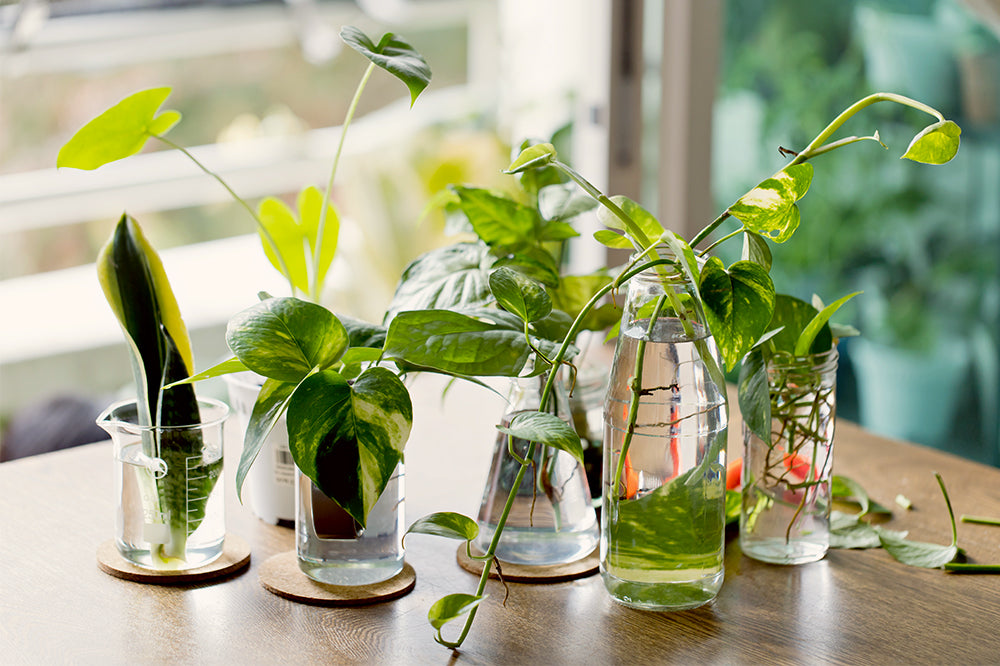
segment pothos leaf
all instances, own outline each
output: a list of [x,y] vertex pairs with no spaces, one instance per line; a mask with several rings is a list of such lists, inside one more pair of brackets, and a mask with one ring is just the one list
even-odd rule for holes
[[516,438],[540,443],[569,453],[583,464],[583,451],[580,438],[575,429],[565,421],[553,414],[535,411],[523,411],[516,414],[507,426],[496,426],[499,431]]
[[310,376],[294,391],[288,405],[287,420],[290,450],[297,466],[317,487],[363,526],[369,513],[388,483],[402,457],[412,424],[412,407],[408,391],[396,375],[384,368],[374,366],[350,383],[335,371],[325,371]]
[[57,159],[57,167],[68,167],[86,170],[93,170],[105,164],[119,160],[139,152],[151,136],[165,134],[182,118],[177,111],[167,110],[157,115],[158,110],[172,90],[168,87],[159,87],[142,91],[132,94],[90,121],[74,134],[60,150]]
[[284,382],[268,378],[264,381],[254,405],[246,430],[240,459],[236,476],[237,497],[242,501],[241,490],[246,477],[263,444],[287,408],[296,384]]
[[772,263],[772,254],[770,248],[765,240],[758,234],[750,231],[744,232],[744,241],[741,259],[754,262],[762,266],[766,271],[770,270]]
[[556,150],[552,143],[539,143],[524,149],[507,168],[503,173],[510,174],[516,174],[521,172],[550,164],[556,157]]
[[594,232],[593,236],[598,242],[607,247],[618,249],[632,249],[633,245],[629,239],[625,236],[609,229],[602,229]]
[[552,310],[551,300],[543,285],[509,268],[501,267],[491,273],[489,280],[491,291],[499,304],[505,309],[517,315],[526,322],[530,323],[545,318]]
[[796,202],[806,193],[811,182],[813,171],[811,164],[805,163],[790,166],[764,181],[743,196],[729,208],[729,213],[742,222],[747,229],[778,243],[788,240],[799,225],[800,215]]
[[458,195],[461,208],[466,215],[480,239],[489,245],[511,245],[534,242],[540,218],[535,210],[516,201],[508,196],[484,189],[459,186],[452,186],[452,190]]
[[362,30],[352,26],[343,26],[340,35],[342,40],[377,66],[392,74],[406,85],[410,93],[412,106],[418,96],[429,84],[431,77],[431,70],[422,55],[411,45],[400,37],[391,33],[384,34],[376,45]]
[[771,415],[770,410],[770,392],[765,357],[760,349],[753,349],[745,356],[741,365],[738,387],[738,400],[741,414],[746,425],[758,438],[765,442],[770,442]]
[[731,370],[767,328],[773,312],[775,295],[773,284],[766,270],[757,263],[749,261],[737,261],[727,271],[718,257],[712,257],[703,267],[700,278],[699,290],[704,307],[706,319],[718,345],[727,369]]
[[481,603],[485,597],[456,593],[444,597],[435,602],[428,611],[428,618],[431,624],[438,632],[436,639],[439,643],[446,643],[440,631],[445,624],[469,612]]
[[927,127],[914,137],[902,158],[922,163],[936,165],[947,163],[956,155],[959,148],[961,129],[957,124],[951,121],[944,120],[935,123]]
[[476,521],[461,514],[453,512],[437,512],[423,517],[414,522],[407,530],[406,534],[416,533],[433,535],[453,539],[470,541],[475,539],[479,533],[479,527]]
[[624,196],[614,196],[609,199],[621,209],[634,225],[631,229],[615,214],[605,206],[598,208],[598,218],[603,225],[609,228],[624,231],[637,247],[646,248],[655,242],[664,232],[664,228],[651,212],[646,210],[636,202]]

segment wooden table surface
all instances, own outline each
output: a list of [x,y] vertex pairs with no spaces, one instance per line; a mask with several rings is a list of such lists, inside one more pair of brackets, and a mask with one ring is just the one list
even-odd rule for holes
[[[292,530],[263,524],[235,502],[231,461],[227,470],[228,530],[252,544],[250,569],[219,583],[178,588],[144,585],[111,577],[96,568],[96,547],[112,536],[114,508],[110,443],[101,443],[0,465],[0,664],[176,664],[310,664],[314,663],[449,664],[871,663],[1000,663],[1000,576],[958,575],[903,566],[883,551],[831,551],[823,561],[796,567],[769,566],[743,557],[733,533],[727,542],[725,583],[717,600],[704,608],[678,613],[649,613],[617,605],[606,595],[599,575],[572,582],[543,585],[511,584],[505,608],[503,587],[494,582],[462,650],[454,653],[436,644],[425,614],[432,603],[445,594],[474,591],[477,579],[456,565],[456,542],[420,535],[407,539],[407,560],[418,572],[415,590],[401,599],[378,605],[341,609],[301,605],[273,595],[259,585],[258,568],[270,556],[293,548]],[[876,500],[895,509],[890,527],[909,530],[911,538],[944,543],[951,538],[946,509],[932,472],[939,471],[946,480],[956,512],[1000,517],[1000,471],[928,449],[879,438],[843,421],[837,428],[835,472],[857,479]],[[453,391],[441,404],[440,387],[432,382],[416,386],[415,423],[407,453],[407,521],[436,510],[456,510],[475,515],[502,403],[485,392]],[[1000,562],[1000,528],[960,523],[959,544],[974,562]],[[899,492],[914,502],[907,513],[892,502]]]

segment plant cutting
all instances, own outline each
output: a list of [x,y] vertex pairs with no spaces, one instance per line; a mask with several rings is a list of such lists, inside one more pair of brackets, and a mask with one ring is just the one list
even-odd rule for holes
[[[372,326],[336,315],[317,303],[336,248],[338,220],[329,198],[346,134],[367,81],[377,66],[389,72],[408,87],[412,104],[430,81],[430,70],[420,54],[404,40],[388,32],[376,44],[358,29],[347,26],[341,33],[342,40],[370,61],[349,106],[325,192],[309,186],[299,194],[297,215],[275,197],[262,200],[256,211],[217,175],[185,149],[163,136],[181,119],[176,111],[158,111],[171,89],[157,88],[136,93],[104,112],[77,132],[61,149],[57,165],[90,170],[139,152],[151,137],[185,153],[197,166],[220,183],[254,219],[268,258],[287,280],[293,296],[274,298],[262,293],[260,303],[234,316],[227,330],[227,341],[235,357],[188,378],[174,376],[171,390],[199,380],[250,370],[265,378],[249,420],[236,479],[238,494],[253,462],[274,425],[286,414],[290,450],[298,468],[355,523],[354,533],[361,533],[371,511],[399,465],[412,418],[409,394],[396,373],[374,363],[379,359],[380,334]],[[397,566],[402,567],[402,554],[398,547]]]
[[225,531],[221,493],[215,489],[222,470],[222,422],[228,410],[219,402],[198,400],[191,385],[172,385],[190,374],[193,366],[189,336],[160,259],[134,220],[123,214],[96,262],[102,290],[124,333],[131,357],[137,397],[111,406],[97,421],[112,437],[115,444],[118,494],[117,547],[124,558],[140,566],[157,569],[184,569],[205,565],[221,555]]
[[[784,242],[801,222],[796,202],[807,192],[814,171],[809,160],[844,146],[865,141],[880,142],[878,135],[832,139],[844,122],[872,103],[891,102],[929,113],[937,120],[915,136],[903,157],[932,165],[948,162],[958,150],[960,128],[937,111],[913,99],[880,92],[856,102],[835,119],[783,169],[748,192],[688,241],[663,228],[653,216],[625,197],[607,197],[562,161],[550,143],[525,148],[508,170],[509,174],[553,167],[570,178],[601,205],[601,218],[607,228],[595,233],[596,240],[611,247],[630,247],[636,254],[611,282],[597,289],[570,326],[557,353],[547,360],[556,367],[565,361],[571,338],[590,310],[607,294],[629,283],[631,304],[623,318],[615,360],[626,368],[621,372],[623,397],[615,400],[610,392],[605,414],[622,420],[608,425],[618,433],[605,441],[605,487],[602,520],[602,575],[615,600],[643,607],[686,607],[714,598],[722,577],[722,533],[724,521],[725,431],[728,413],[723,366],[732,369],[767,333],[774,313],[776,296],[768,272],[772,255],[766,241]],[[487,567],[474,594],[446,595],[431,608],[429,617],[439,642],[455,649],[467,636],[486,591]],[[472,520],[449,512],[423,517],[408,530],[472,541],[479,529]],[[648,427],[661,451],[671,452],[675,438],[685,463],[667,471],[636,467],[645,446],[640,441]],[[696,372],[670,384],[663,382],[678,376],[673,368],[664,375],[643,378],[662,349]],[[717,244],[741,235],[744,241],[743,258],[727,268],[709,254]],[[694,386],[705,398],[684,414],[670,398],[685,391]],[[747,400],[754,392],[753,405],[769,404],[767,381],[747,383]],[[732,217],[739,226],[697,253],[694,249]],[[517,432],[534,447],[551,445],[559,438],[526,430]],[[466,623],[455,641],[444,638],[443,625],[464,615]],[[818,335],[833,339],[825,319],[803,344],[808,352]],[[668,524],[681,528],[682,541],[665,540],[658,531]],[[519,296],[545,293],[526,275]],[[503,531],[503,517],[484,558],[492,558]],[[554,385],[552,372],[541,395],[543,405]],[[644,284],[645,296],[632,297],[633,281]],[[689,441],[688,427],[710,434]],[[515,485],[520,483],[530,463],[525,459]],[[756,433],[770,441],[769,418],[767,430]],[[395,336],[391,324],[387,349]],[[687,560],[697,565],[686,570]]]

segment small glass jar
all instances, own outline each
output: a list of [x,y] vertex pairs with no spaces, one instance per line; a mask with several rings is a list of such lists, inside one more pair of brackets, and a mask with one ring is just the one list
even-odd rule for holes
[[224,483],[219,483],[223,466],[223,427],[229,411],[223,402],[199,398],[200,423],[162,427],[141,425],[136,400],[121,401],[111,405],[97,418],[97,424],[112,436],[116,472],[116,545],[123,558],[139,567],[162,570],[185,570],[209,564],[222,554],[225,538]]
[[375,584],[392,578],[403,570],[404,560],[402,541],[404,526],[404,466],[400,463],[369,514],[364,529],[342,508],[318,489],[309,478],[298,471],[296,477],[296,549],[300,569],[309,577],[321,583],[354,586]]
[[829,547],[829,525],[836,399],[836,377],[839,354],[836,347],[825,353],[798,357],[789,354],[777,354],[769,360],[767,368],[771,407],[771,440],[763,441],[744,424],[743,433],[745,447],[742,474],[742,501],[740,521],[740,543],[743,554],[755,559],[776,564],[800,564],[823,559]]

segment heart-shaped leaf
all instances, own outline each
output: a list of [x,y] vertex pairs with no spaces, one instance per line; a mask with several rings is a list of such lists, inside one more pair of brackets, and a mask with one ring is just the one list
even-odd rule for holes
[[369,513],[388,483],[402,457],[412,423],[412,407],[408,391],[396,375],[384,368],[374,367],[366,371],[351,384],[335,371],[320,372],[305,379],[293,394],[288,406],[287,419],[290,450],[297,466],[325,494],[332,499],[364,527]]
[[541,247],[533,246],[525,246],[496,260],[492,267],[497,268],[504,266],[509,266],[528,277],[538,281],[547,286],[554,288],[558,287],[560,282],[560,270],[557,261],[545,250]]
[[727,271],[718,257],[712,257],[701,270],[699,289],[709,327],[718,345],[727,369],[731,370],[767,328],[773,313],[775,296],[772,282],[767,272],[761,265],[751,261],[737,261]]
[[459,313],[445,310],[424,310],[399,313],[390,324],[385,346],[386,357],[402,360],[425,368],[467,376],[516,376],[523,367],[530,351],[522,331]]
[[478,236],[489,245],[514,245],[534,242],[540,218],[535,210],[518,202],[507,196],[484,189],[458,186],[453,186],[452,190],[458,195],[461,208],[468,218]]
[[422,55],[406,41],[392,33],[385,33],[376,45],[362,30],[352,26],[343,26],[340,35],[342,40],[377,66],[392,74],[406,85],[411,95],[411,107],[419,95],[427,86],[431,79],[431,70]]
[[227,328],[226,339],[233,353],[250,369],[266,377],[296,384],[315,368],[322,370],[329,368],[339,361],[348,345],[348,332],[334,314],[321,306],[295,298],[268,298],[232,317]]
[[254,405],[245,433],[242,451],[236,475],[236,488],[238,498],[242,501],[241,490],[246,477],[263,444],[287,408],[296,384],[270,379],[265,379]]
[[488,282],[489,272],[495,261],[487,246],[481,243],[459,243],[429,251],[412,262],[404,271],[388,310],[387,318],[390,319],[402,310],[449,309],[463,309],[485,306],[493,301]]
[[479,535],[479,527],[476,521],[461,514],[453,512],[438,512],[423,517],[414,522],[407,530],[405,534],[416,533],[433,535],[458,540],[472,541]]
[[627,236],[608,229],[602,229],[594,232],[593,236],[598,242],[607,247],[617,249],[634,249],[634,246]]
[[556,157],[556,150],[552,143],[539,143],[524,149],[507,168],[503,173],[510,174],[515,174],[550,164]]
[[517,315],[526,322],[530,323],[546,317],[552,310],[551,300],[543,285],[509,268],[501,267],[491,273],[489,280],[491,290],[498,303],[507,310]]
[[435,602],[428,611],[428,618],[432,626],[437,630],[436,641],[444,645],[451,646],[453,645],[445,640],[440,629],[449,622],[463,615],[468,613],[482,602],[485,596],[477,596],[459,593],[455,593],[444,597]]
[[778,243],[788,240],[799,225],[800,215],[796,202],[805,195],[811,182],[813,171],[811,164],[806,163],[790,166],[764,181],[743,196],[729,208],[729,213],[742,222],[747,229]]
[[60,150],[57,159],[57,167],[68,167],[86,170],[93,170],[105,164],[125,158],[139,152],[151,136],[166,134],[181,118],[178,112],[170,110],[156,114],[172,89],[167,86],[138,92],[127,97],[89,122],[76,132]]
[[580,437],[572,426],[554,414],[535,411],[523,411],[517,413],[507,426],[498,425],[497,430],[516,438],[540,443],[569,453],[583,464],[583,451]]
[[914,137],[902,158],[926,164],[940,165],[949,162],[957,153],[960,142],[961,128],[955,123],[951,121],[940,121],[927,127]]

